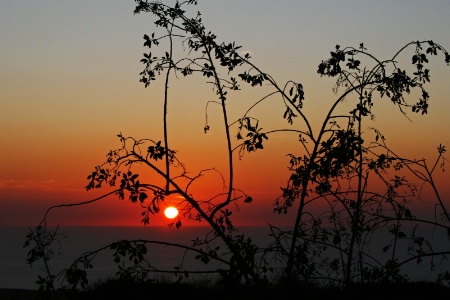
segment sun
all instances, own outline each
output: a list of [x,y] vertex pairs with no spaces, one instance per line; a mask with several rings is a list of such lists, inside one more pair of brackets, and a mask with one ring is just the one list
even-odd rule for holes
[[165,209],[164,213],[167,218],[171,219],[175,218],[178,214],[178,212],[177,208],[173,207],[174,206],[170,206]]

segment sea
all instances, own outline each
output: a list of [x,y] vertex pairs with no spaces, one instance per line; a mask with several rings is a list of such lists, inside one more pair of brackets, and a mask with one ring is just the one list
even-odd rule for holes
[[[85,252],[92,251],[123,239],[140,239],[162,241],[190,246],[197,237],[202,239],[210,232],[210,228],[204,227],[181,227],[180,229],[154,226],[128,227],[69,227],[59,227],[58,243],[55,244],[53,257],[49,264],[54,273],[67,268],[71,262]],[[30,230],[28,227],[0,227],[0,288],[29,289],[38,289],[37,278],[44,274],[38,265],[29,266],[26,262],[27,254],[31,247],[24,248],[26,236]],[[202,271],[214,270],[221,267],[219,263],[206,265],[195,259],[193,255],[186,254],[183,249],[153,244],[147,246],[148,250],[146,257],[155,269],[162,270],[172,270],[182,262],[186,268]],[[443,271],[450,271],[450,261],[444,261],[439,265],[437,260],[434,261],[438,266],[431,271],[430,266],[430,258],[425,258],[421,264],[413,263],[408,264],[404,269],[411,281],[436,281],[437,275]],[[89,282],[114,277],[119,267],[114,263],[113,252],[108,249],[97,255],[93,263],[93,269],[88,271]],[[267,246],[272,240],[268,227],[242,227],[239,232],[252,238],[253,242],[260,247]],[[450,242],[445,232],[438,233],[429,231],[436,251],[450,251]],[[381,246],[372,253],[374,258],[382,256]],[[375,237],[375,244],[384,245],[383,237]],[[173,274],[166,274],[166,280],[175,279]],[[407,247],[405,244],[398,247]]]

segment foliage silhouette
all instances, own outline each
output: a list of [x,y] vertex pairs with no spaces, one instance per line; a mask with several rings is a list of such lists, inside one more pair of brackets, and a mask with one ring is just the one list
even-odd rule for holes
[[[184,269],[183,262],[173,270],[157,270],[146,257],[147,245],[162,244],[195,253],[195,259],[207,264],[217,260],[229,269],[218,268],[204,273],[218,273],[225,285],[264,283],[277,275],[289,282],[307,282],[350,286],[356,282],[404,282],[408,280],[401,267],[411,262],[421,263],[425,257],[433,257],[430,266],[434,267],[450,253],[450,249],[435,250],[431,242],[421,235],[420,228],[427,225],[450,233],[450,216],[433,177],[437,170],[444,170],[446,148],[439,144],[436,158],[430,166],[425,159],[410,159],[399,155],[388,147],[383,133],[374,127],[365,132],[365,126],[376,116],[372,108],[384,99],[389,99],[406,118],[409,111],[423,115],[428,112],[430,97],[426,89],[431,74],[426,64],[431,56],[443,55],[445,63],[450,64],[450,55],[442,46],[432,41],[415,41],[407,44],[388,60],[379,60],[361,44],[357,48],[336,46],[328,58],[319,64],[317,72],[321,77],[331,77],[337,79],[333,90],[337,95],[318,130],[314,130],[303,107],[306,100],[303,84],[289,80],[284,86],[278,85],[274,78],[253,63],[249,54],[240,54],[236,43],[219,43],[216,36],[203,26],[200,12],[190,18],[184,8],[197,3],[193,0],[167,5],[162,3],[136,0],[135,13],[149,13],[156,19],[154,23],[161,34],[144,35],[144,46],[148,48],[141,61],[144,67],[139,80],[148,88],[159,76],[164,76],[164,140],[137,139],[119,134],[120,147],[108,153],[106,162],[97,166],[88,177],[87,191],[111,185],[114,190],[98,198],[86,202],[54,206],[48,210],[39,226],[32,230],[27,237],[26,246],[34,245],[28,255],[28,263],[43,262],[46,276],[39,279],[41,289],[55,290],[56,280],[62,281],[61,287],[71,289],[84,288],[88,284],[86,271],[93,268],[94,259],[101,251],[112,250],[120,278],[136,278],[146,282],[153,273],[174,273],[180,281],[196,271]],[[159,213],[167,197],[177,195],[183,199],[178,206],[180,214],[171,225],[181,229],[184,219],[207,223],[211,230],[205,237],[195,239],[192,245],[182,245],[161,241],[139,240],[122,240],[83,254],[67,269],[54,274],[47,264],[53,254],[51,248],[58,240],[58,230],[52,231],[46,224],[47,213],[61,206],[85,205],[102,199],[112,194],[142,206],[142,224],[150,224],[152,215]],[[250,237],[241,234],[232,222],[232,216],[238,206],[250,204],[253,198],[234,186],[234,160],[252,152],[263,150],[271,135],[288,131],[298,135],[300,154],[291,153],[289,167],[290,174],[279,198],[274,200],[274,213],[284,214],[293,209],[296,217],[290,231],[270,225],[273,243],[263,248],[256,246]],[[217,99],[209,103],[220,105],[227,150],[227,171],[223,173],[214,168],[205,169],[192,176],[170,145],[168,122],[169,84],[174,78],[198,75],[202,75],[211,86]],[[252,105],[238,120],[230,121],[226,103],[231,100],[228,92],[241,92],[239,84],[271,90]],[[263,121],[252,114],[256,106],[275,97],[284,108],[283,118],[289,127],[265,131],[259,126]],[[421,195],[420,185],[431,185],[441,215],[431,219],[412,211],[409,204]],[[211,172],[217,172],[227,189],[206,200],[198,198],[191,191],[192,184]],[[411,49],[413,72],[408,71],[397,61]],[[377,245],[374,238],[378,232],[388,232],[392,238],[384,245]],[[443,272],[438,279],[442,284],[450,281],[450,274]],[[153,54],[161,44],[168,45],[162,55]],[[381,260],[372,254],[375,248],[387,255]],[[177,46],[187,50],[180,59],[175,55]],[[371,189],[368,181],[381,183],[383,188]],[[206,113],[204,131],[212,130]],[[407,253],[400,253],[400,244],[407,244]],[[307,209],[313,205],[322,207],[320,211]],[[409,101],[417,92],[420,98],[414,102]],[[230,131],[233,127],[237,130],[236,141]],[[147,182],[146,177],[163,179]],[[411,175],[419,184],[408,181]],[[143,171],[153,176],[141,176]]]

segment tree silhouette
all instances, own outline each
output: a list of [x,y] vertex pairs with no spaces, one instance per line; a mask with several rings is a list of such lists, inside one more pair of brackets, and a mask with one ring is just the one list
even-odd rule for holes
[[[120,277],[146,280],[155,270],[146,254],[148,245],[163,244],[195,253],[195,258],[204,263],[219,261],[229,268],[209,271],[219,274],[225,284],[263,283],[270,279],[271,272],[290,282],[303,281],[342,285],[350,285],[355,282],[400,282],[408,280],[402,272],[402,266],[413,261],[420,262],[426,257],[440,258],[450,254],[450,249],[438,252],[429,241],[419,234],[420,226],[430,225],[450,233],[450,216],[433,177],[438,169],[444,170],[446,148],[439,144],[436,160],[430,166],[425,159],[412,159],[401,156],[388,147],[384,134],[376,128],[366,126],[375,116],[372,107],[387,99],[406,117],[410,112],[425,115],[428,110],[430,97],[425,87],[431,80],[428,59],[443,54],[445,63],[450,64],[450,55],[442,46],[432,41],[415,41],[407,44],[387,60],[379,60],[361,44],[357,48],[336,46],[330,57],[319,64],[317,72],[321,77],[332,77],[337,80],[333,89],[337,99],[325,104],[330,107],[320,127],[315,131],[304,108],[306,97],[302,83],[290,81],[280,86],[273,77],[253,63],[249,54],[241,54],[236,43],[222,43],[202,25],[201,13],[190,18],[184,8],[197,2],[192,0],[169,6],[162,3],[136,0],[135,13],[150,13],[155,19],[154,24],[159,32],[144,36],[144,46],[150,51],[143,54],[140,80],[147,88],[162,75],[165,86],[163,98],[164,140],[138,139],[118,134],[120,147],[108,153],[106,162],[97,166],[88,177],[87,191],[111,185],[115,190],[98,198],[81,203],[60,205],[49,208],[42,221],[27,237],[26,246],[32,245],[27,263],[44,262],[46,276],[39,280],[42,289],[54,289],[56,280],[63,280],[63,285],[72,288],[85,287],[88,283],[85,270],[90,269],[97,254],[108,249],[114,252],[114,261],[118,264]],[[167,197],[176,195],[183,199],[178,206],[180,214],[171,225],[180,229],[185,219],[206,223],[212,231],[203,238],[197,238],[191,246],[150,240],[120,241],[81,255],[69,268],[54,275],[46,263],[52,256],[51,247],[56,244],[58,230],[52,231],[45,225],[48,212],[62,206],[85,205],[103,199],[112,194],[142,206],[142,224],[150,224],[152,215],[159,212]],[[264,248],[258,247],[233,224],[232,217],[239,205],[251,205],[252,197],[234,186],[234,160],[244,158],[244,154],[262,150],[272,135],[288,131],[298,135],[299,153],[290,153],[290,174],[280,196],[274,200],[274,213],[282,214],[295,209],[296,219],[289,231],[270,225],[273,242]],[[197,75],[203,76],[217,98],[212,103],[220,105],[227,150],[227,171],[223,172],[209,167],[192,176],[178,158],[176,150],[170,148],[171,137],[167,117],[170,98],[169,85],[176,78]],[[270,89],[267,95],[258,100],[236,120],[230,120],[226,103],[234,98],[227,93],[241,93],[240,84]],[[258,115],[253,115],[254,108],[269,99],[277,99],[276,105],[282,105],[287,127],[263,131]],[[429,219],[413,211],[409,205],[420,195],[420,184],[431,185],[442,215]],[[218,173],[227,188],[208,199],[203,199],[191,192],[193,183],[212,172]],[[407,71],[397,60],[412,49],[412,72]],[[386,244],[377,246],[372,238],[378,232],[388,232],[392,238]],[[158,270],[176,275],[179,280],[191,273],[181,264],[174,270]],[[382,261],[372,254],[374,246],[389,255]],[[400,253],[399,243],[409,244],[407,253]],[[371,189],[372,180],[382,184],[383,188]],[[204,132],[211,131],[206,113]],[[450,278],[449,273],[443,273],[439,279],[444,282]],[[180,58],[175,49],[186,49]],[[312,205],[322,207],[320,211],[309,209]],[[236,139],[232,136],[231,129],[237,129]],[[163,44],[168,46],[161,52],[158,47]],[[409,181],[411,175],[419,184]],[[126,257],[131,264],[125,266]],[[411,102],[417,94],[419,99]]]

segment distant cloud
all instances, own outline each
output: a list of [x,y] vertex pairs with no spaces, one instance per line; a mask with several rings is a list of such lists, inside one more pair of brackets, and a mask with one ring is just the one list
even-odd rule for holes
[[55,179],[51,179],[43,181],[21,180],[12,179],[8,179],[4,180],[0,179],[0,189],[5,189],[9,188],[18,189],[40,189],[51,190],[57,187],[60,187],[65,185],[66,184],[57,183]]

